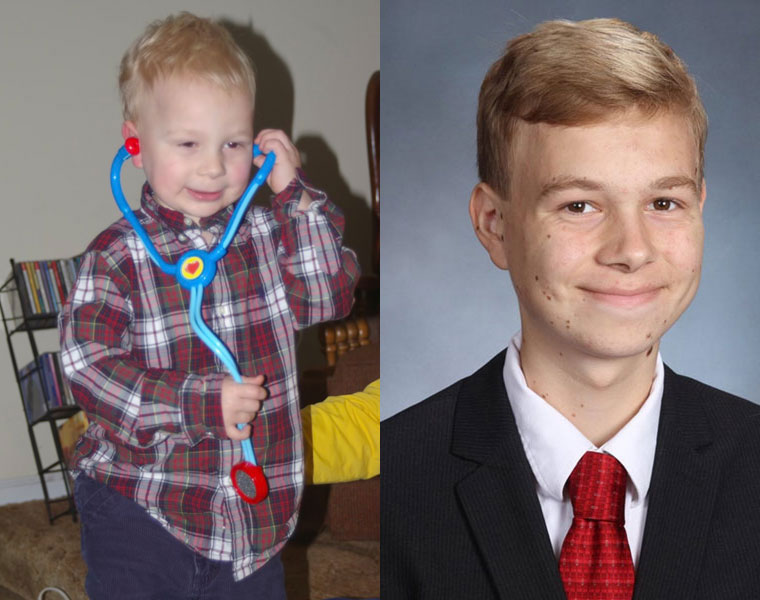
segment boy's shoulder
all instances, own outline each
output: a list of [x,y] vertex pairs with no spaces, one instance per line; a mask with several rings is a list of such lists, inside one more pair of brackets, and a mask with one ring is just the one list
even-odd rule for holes
[[132,226],[125,218],[121,218],[99,233],[90,243],[84,252],[82,268],[92,273],[98,272],[124,281],[125,285],[136,276],[136,262],[133,255],[140,248],[144,248]]
[[129,240],[133,239],[137,235],[128,221],[123,217],[102,231],[92,240],[86,249],[84,253],[99,252],[97,253],[124,251],[128,246]]
[[666,365],[664,396],[672,399],[675,409],[684,412],[699,409],[718,438],[724,437],[733,438],[741,431],[751,431],[751,435],[760,441],[760,404],[719,389],[687,376],[676,373]]

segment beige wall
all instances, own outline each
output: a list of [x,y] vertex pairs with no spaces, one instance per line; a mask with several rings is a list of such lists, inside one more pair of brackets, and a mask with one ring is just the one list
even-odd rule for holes
[[[180,10],[228,20],[257,65],[259,91],[256,129],[273,126],[287,129],[304,154],[305,167],[314,181],[328,190],[348,216],[347,242],[358,250],[363,267],[369,265],[369,189],[364,126],[364,92],[369,75],[379,67],[379,0],[220,0],[210,3],[199,0],[149,2],[145,0],[112,2],[54,0],[5,3],[0,11],[0,174],[3,213],[0,219],[0,277],[6,277],[9,258],[26,260],[70,256],[80,252],[97,233],[120,216],[108,188],[108,170],[115,151],[120,145],[120,109],[116,85],[117,66],[124,50],[149,21]],[[0,343],[0,405],[4,418],[0,420],[0,482],[34,475],[36,470],[5,342]],[[135,199],[142,174],[125,165],[124,186],[126,197]],[[47,440],[50,432],[38,425],[37,432]],[[49,334],[47,344],[55,344],[55,336]]]

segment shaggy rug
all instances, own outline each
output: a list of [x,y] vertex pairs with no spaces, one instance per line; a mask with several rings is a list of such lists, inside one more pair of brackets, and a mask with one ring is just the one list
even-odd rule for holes
[[[41,589],[54,586],[66,591],[72,600],[87,600],[83,585],[86,569],[80,555],[79,526],[68,516],[62,517],[50,526],[42,500],[0,506],[0,599],[36,600]],[[357,598],[380,597],[379,541],[337,541],[325,529],[316,533],[296,536],[283,552],[288,600],[322,600],[339,596]]]

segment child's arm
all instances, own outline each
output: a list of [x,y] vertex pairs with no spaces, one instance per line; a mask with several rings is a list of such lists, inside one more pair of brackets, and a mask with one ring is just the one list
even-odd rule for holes
[[304,437],[306,473],[306,483],[333,483],[372,478],[380,473],[380,381],[376,380],[366,387],[364,391],[342,396],[328,397],[324,401],[307,406],[301,410]]
[[[265,130],[257,134],[256,141],[263,152],[275,151],[277,157],[274,167],[267,181],[275,194],[272,203],[272,215],[279,225],[279,242],[277,250],[277,260],[283,276],[286,296],[297,327],[302,328],[320,322],[341,318],[349,313],[353,302],[353,291],[359,276],[359,268],[355,254],[342,245],[344,218],[339,209],[327,199],[326,194],[312,187],[302,171],[298,150],[282,131]],[[258,165],[264,158],[258,157],[253,161]]]
[[[204,375],[158,368],[147,369],[134,357],[140,353],[134,347],[131,333],[134,315],[131,298],[136,269],[130,259],[114,260],[114,256],[129,256],[128,250],[123,252],[88,252],[83,259],[78,278],[60,317],[62,364],[75,398],[88,417],[124,443],[137,447],[151,447],[172,437],[176,443],[192,446],[206,437],[227,438],[231,419],[242,416],[257,413],[261,395],[248,387],[262,384],[257,380],[240,386],[220,372]],[[154,339],[147,342],[159,345],[166,343],[165,336],[157,319]],[[226,387],[230,416],[226,420],[222,405],[222,392]]]

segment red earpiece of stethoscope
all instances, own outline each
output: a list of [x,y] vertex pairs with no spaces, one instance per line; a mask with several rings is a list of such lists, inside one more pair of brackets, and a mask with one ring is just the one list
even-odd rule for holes
[[135,137],[130,137],[125,140],[124,146],[128,153],[133,156],[139,154],[140,150],[139,140]]

